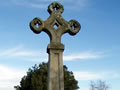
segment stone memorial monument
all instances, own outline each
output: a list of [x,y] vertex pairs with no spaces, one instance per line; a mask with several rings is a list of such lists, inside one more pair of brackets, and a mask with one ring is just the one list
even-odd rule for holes
[[39,18],[37,18],[33,19],[30,23],[30,27],[33,32],[37,34],[38,34],[42,31],[46,32],[49,35],[50,39],[50,43],[47,48],[47,52],[49,55],[49,59],[48,64],[49,62],[48,77],[48,85],[47,90],[64,90],[64,81],[63,64],[63,56],[64,46],[61,42],[61,36],[66,33],[69,33],[70,35],[74,35],[78,33],[81,27],[79,23],[75,20],[71,20],[68,22],[65,20],[64,19],[61,15],[63,13],[64,9],[64,7],[58,2],[54,2],[48,6],[48,11],[50,15],[48,19],[44,21]]

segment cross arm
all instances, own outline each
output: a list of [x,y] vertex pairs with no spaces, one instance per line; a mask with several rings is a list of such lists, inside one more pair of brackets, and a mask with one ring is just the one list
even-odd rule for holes
[[81,27],[81,26],[78,21],[74,20],[70,20],[68,23],[68,28],[67,32],[71,35],[75,35],[80,31]]
[[30,23],[30,27],[33,32],[37,34],[38,34],[43,30],[44,26],[44,22],[39,18],[34,18]]

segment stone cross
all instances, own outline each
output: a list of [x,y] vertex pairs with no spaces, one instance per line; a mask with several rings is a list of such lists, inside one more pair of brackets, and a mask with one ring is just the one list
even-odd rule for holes
[[50,15],[48,19],[44,21],[39,18],[37,18],[33,19],[30,23],[30,27],[33,32],[37,34],[38,34],[42,31],[46,32],[50,38],[50,43],[47,48],[47,53],[49,54],[49,58],[48,65],[49,65],[48,70],[48,85],[47,90],[64,90],[64,81],[63,64],[63,56],[64,46],[61,42],[61,36],[66,33],[69,33],[70,35],[74,35],[78,33],[81,27],[79,23],[75,20],[71,20],[68,22],[65,20],[64,19],[61,15],[63,13],[64,9],[64,7],[58,2],[54,2],[48,6],[48,11]]

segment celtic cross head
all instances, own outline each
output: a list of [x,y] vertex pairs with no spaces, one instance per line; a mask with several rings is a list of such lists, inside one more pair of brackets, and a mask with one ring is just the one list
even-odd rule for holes
[[62,5],[58,2],[54,2],[48,6],[48,11],[50,15],[48,19],[44,21],[39,18],[34,18],[30,23],[30,27],[33,32],[37,34],[38,34],[42,31],[46,32],[50,38],[50,43],[61,43],[61,36],[65,33],[69,33],[70,35],[74,35],[78,33],[79,32],[81,27],[79,23],[80,22],[78,22],[75,20],[71,20],[68,22],[65,20],[64,19],[61,15],[63,13],[64,9],[63,5]]

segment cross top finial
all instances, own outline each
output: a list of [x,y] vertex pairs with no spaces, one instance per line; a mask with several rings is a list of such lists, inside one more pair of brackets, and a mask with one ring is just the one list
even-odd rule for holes
[[58,2],[54,2],[48,6],[48,11],[51,15],[52,12],[56,12],[56,11],[60,13],[63,13],[64,9],[63,5],[62,5]]
[[42,31],[46,32],[49,36],[50,38],[50,43],[61,43],[61,36],[65,33],[69,33],[70,35],[74,35],[78,33],[81,27],[79,23],[80,22],[78,22],[75,20],[71,20],[68,22],[65,20],[64,19],[61,15],[63,13],[64,9],[63,5],[62,5],[58,2],[54,2],[48,6],[48,11],[50,15],[48,19],[44,21],[39,18],[37,18],[33,19],[30,23],[30,27],[34,33],[38,34],[39,33]]

